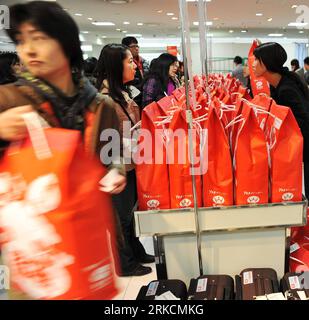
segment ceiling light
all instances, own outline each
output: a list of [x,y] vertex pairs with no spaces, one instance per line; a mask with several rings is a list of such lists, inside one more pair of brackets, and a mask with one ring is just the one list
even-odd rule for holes
[[81,47],[82,51],[87,52],[94,50],[93,49],[92,45],[82,45]]
[[272,33],[267,35],[270,37],[280,37],[284,35],[282,34],[276,33]]
[[229,30],[229,33],[233,33],[235,31],[233,30]]
[[157,13],[163,13],[163,10],[158,10]]
[[292,22],[288,24],[288,26],[299,27],[303,27],[307,25],[309,23],[305,22]]
[[272,18],[270,18],[266,21],[270,22],[274,19]]
[[127,36],[139,38],[142,37],[142,34],[127,34]]
[[[214,25],[213,24],[213,22],[211,21],[207,21],[205,25],[210,26]],[[192,25],[199,26],[199,22],[196,21],[192,23],[194,24]]]
[[108,37],[107,36],[103,35],[105,36],[100,36],[104,39]]
[[85,41],[85,37],[81,34],[79,34],[79,39],[82,43],[83,42]]
[[129,25],[131,23],[126,21],[122,23],[125,25]]
[[245,30],[241,30],[241,33],[247,33],[249,31]]
[[116,31],[121,31],[121,29],[119,28],[117,28]]
[[215,21],[220,20],[218,19],[220,18],[216,17],[212,19]]
[[123,30],[122,33],[127,33],[127,31],[125,30]]
[[88,18],[88,20],[92,21],[94,19],[92,18]]
[[138,26],[143,26],[143,23],[137,23]]
[[82,16],[84,14],[79,13],[75,13],[75,16]]
[[256,16],[263,16],[263,14],[261,13],[256,13]]
[[83,34],[89,34],[89,31],[82,31]]
[[106,1],[112,4],[127,4],[132,1],[129,0],[108,0]]
[[303,31],[299,31],[300,34],[303,34],[305,32]]
[[115,24],[111,22],[92,22],[93,25],[100,26],[114,26]]
[[174,16],[174,13],[167,13],[167,16]]
[[293,9],[299,7],[296,5],[292,5],[291,8]]
[[89,55],[87,54],[83,54],[83,58],[84,60],[88,59]]
[[99,38],[96,39],[96,44],[99,45],[103,45],[103,43],[101,39]]
[[178,20],[178,18],[176,17],[172,17],[172,20]]
[[[188,2],[197,2],[199,0],[185,0]],[[211,0],[205,0],[203,1],[210,2],[211,2]]]

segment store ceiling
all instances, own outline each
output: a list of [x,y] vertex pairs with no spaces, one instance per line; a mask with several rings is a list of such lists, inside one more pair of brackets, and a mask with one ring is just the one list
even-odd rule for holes
[[[109,39],[119,39],[128,34],[140,34],[144,39],[167,38],[176,38],[180,36],[180,27],[179,17],[178,0],[126,0],[130,3],[122,4],[113,4],[109,2],[114,0],[57,0],[77,21],[86,43],[95,43],[98,38],[106,38],[105,43]],[[245,38],[266,37],[271,33],[282,34],[282,37],[305,39],[309,37],[309,5],[308,0],[212,0],[207,3],[207,8],[208,21],[213,22],[209,32],[216,38],[230,38],[234,39]],[[196,2],[188,2],[192,35],[198,36],[198,27],[193,24],[198,18]],[[287,26],[291,22],[295,22],[302,17],[308,24],[302,29]],[[301,16],[302,12],[297,14],[294,5],[305,5],[307,2],[307,12]],[[96,26],[91,23],[97,21],[113,22],[114,26]],[[1,0],[1,4],[10,5],[19,2],[28,2],[24,0]],[[264,15],[256,16],[257,12]],[[80,17],[74,14],[83,14]],[[136,25],[140,22],[144,25]],[[172,13],[175,15],[166,15]],[[240,32],[245,30],[248,32]]]

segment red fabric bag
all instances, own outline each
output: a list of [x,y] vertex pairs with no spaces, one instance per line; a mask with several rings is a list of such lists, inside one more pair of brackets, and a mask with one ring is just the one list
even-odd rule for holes
[[19,143],[10,144],[2,160],[0,177],[1,197],[0,223],[2,230],[2,252],[4,260],[10,269],[12,286],[19,291],[34,299],[111,299],[117,294],[113,272],[113,266],[107,231],[110,233],[113,245],[114,239],[112,210],[110,197],[99,190],[99,182],[106,172],[100,162],[85,153],[80,132],[58,128],[42,129],[38,117],[31,123],[30,137]]
[[235,173],[235,205],[252,204],[259,204],[268,203],[268,156],[266,143],[264,134],[259,126],[253,110],[248,104],[244,103],[242,108],[243,122],[239,128],[236,139],[233,162]]
[[202,125],[203,129],[207,129],[207,138],[203,154],[204,164],[207,168],[207,172],[202,176],[203,180],[203,203],[205,207],[220,206],[228,206],[233,205],[233,172],[231,155],[228,140],[225,131],[216,111],[214,107],[212,106],[209,111],[207,120]]
[[[138,150],[136,154],[137,159],[136,164],[136,171],[138,196],[139,210],[147,210],[170,209],[170,196],[169,187],[168,168],[166,158],[166,150],[163,136],[162,135],[164,126],[157,126],[154,122],[163,120],[161,117],[165,115],[162,109],[158,106],[156,102],[155,101],[142,110],[142,116],[141,129],[148,130],[149,134],[147,140],[148,141],[139,139]],[[143,143],[145,147],[150,146],[151,153],[148,156],[143,150]],[[156,163],[156,155],[162,156],[160,163]],[[141,163],[141,157],[145,158],[145,162]],[[159,133],[156,129],[160,130]]]
[[[169,142],[167,143],[167,147],[169,166],[170,195],[171,197],[171,208],[175,209],[177,208],[194,207],[191,168],[189,154],[188,131],[188,125],[186,121],[186,115],[184,110],[176,111],[170,124],[170,130],[171,134],[169,137]],[[201,175],[195,175],[196,186],[197,190],[197,195],[198,207],[202,206],[202,196]],[[196,133],[194,138],[193,136],[194,153],[198,159],[200,155],[199,150],[200,146],[199,139],[197,132]],[[200,163],[198,163],[194,166],[196,172],[200,171]],[[181,129],[181,135],[176,138],[176,130]],[[175,135],[175,139],[171,138],[173,133]],[[179,152],[181,156],[177,156]],[[160,181],[161,185],[162,181]]]

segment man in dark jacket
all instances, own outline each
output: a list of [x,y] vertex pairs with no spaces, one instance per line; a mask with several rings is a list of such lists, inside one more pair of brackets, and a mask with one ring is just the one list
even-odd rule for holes
[[143,80],[145,76],[149,71],[149,65],[148,61],[147,61],[139,55],[139,47],[137,39],[134,37],[126,37],[122,39],[122,44],[128,46],[133,56],[134,62],[137,66],[135,77],[135,78],[132,82],[128,83],[129,86],[133,86],[138,89],[141,93],[136,96],[135,97],[133,91],[133,98],[137,105],[141,106]]

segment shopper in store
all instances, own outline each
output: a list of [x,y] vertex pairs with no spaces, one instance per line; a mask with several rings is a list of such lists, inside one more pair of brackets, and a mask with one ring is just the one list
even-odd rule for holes
[[249,94],[253,99],[252,86],[251,88],[250,72],[248,64],[246,63],[243,68],[243,75],[246,80],[247,80],[246,87],[248,90]]
[[298,71],[300,68],[299,61],[297,59],[293,59],[292,61],[291,59],[291,71],[294,72]]
[[[72,18],[56,3],[41,1],[35,1],[22,4],[10,6],[10,28],[6,31],[16,46],[17,52],[23,66],[17,76],[17,82],[0,86],[0,137],[1,151],[7,148],[10,142],[20,140],[27,136],[27,129],[22,116],[29,112],[37,112],[46,126],[59,127],[80,131],[83,135],[86,129],[92,129],[92,135],[89,140],[89,151],[99,155],[106,142],[101,142],[99,138],[102,131],[111,128],[119,131],[119,122],[111,100],[99,95],[97,91],[82,74],[83,68],[83,56],[80,44],[78,27]],[[104,163],[110,171],[105,177],[110,177],[103,183],[102,188],[108,188],[111,194],[115,194],[120,192],[124,189],[126,182],[124,167],[111,163]],[[92,113],[94,121],[99,125],[90,127],[86,124],[85,115]]]
[[304,67],[297,70],[297,74],[305,81],[303,82],[306,82],[308,86],[309,84],[309,57],[306,57],[304,60]]
[[[126,37],[122,39],[122,44],[128,47],[130,47],[129,48],[131,52],[135,63],[137,67],[136,69],[136,73],[133,81],[131,81],[128,85],[136,88],[141,92],[136,96],[134,97],[134,101],[136,102],[138,106],[141,106],[142,98],[142,88],[143,80],[149,71],[150,66],[149,65],[148,61],[143,58],[139,55],[139,45],[137,40],[135,37],[129,36],[131,37]],[[135,92],[135,90],[131,88],[131,92]]]
[[97,63],[97,59],[94,57],[89,57],[91,58],[87,58],[84,62],[84,73],[85,75],[88,79],[92,85],[96,86],[96,80],[97,82],[95,75],[94,76],[94,71],[96,67]]
[[309,91],[307,86],[297,74],[288,70],[284,65],[287,60],[287,54],[284,48],[280,44],[273,42],[265,43],[256,48],[254,52],[255,60],[253,66],[254,72],[256,76],[262,76],[271,84],[272,98],[280,105],[290,107],[298,123],[304,138],[304,155],[303,153],[304,163],[305,189],[306,196],[309,198]]
[[235,65],[235,69],[232,72],[232,76],[239,80],[241,82],[243,86],[246,86],[247,82],[243,75],[243,60],[240,56],[236,56],[233,61]]
[[[97,89],[112,98],[117,115],[121,124],[119,131],[121,138],[124,138],[123,125],[125,121],[129,122],[131,127],[135,125],[140,119],[139,112],[139,108],[135,102],[131,99],[128,85],[133,79],[137,68],[130,50],[126,46],[119,44],[108,44],[102,49],[97,66],[96,73],[98,77],[97,82]],[[141,276],[149,273],[153,270],[150,267],[142,266],[141,263],[149,263],[154,262],[154,256],[146,254],[144,247],[134,233],[134,211],[137,201],[137,189],[135,167],[133,163],[126,165],[127,185],[124,191],[117,195],[113,195],[113,203],[118,215],[121,224],[124,240],[124,245],[118,244],[121,268],[120,276]],[[125,143],[123,143],[123,148],[126,148]],[[124,149],[122,153],[126,153]]]
[[158,101],[165,96],[171,95],[174,90],[181,86],[177,77],[177,72],[179,67],[179,63],[176,57],[168,53],[162,53],[156,60],[148,75],[146,76],[143,87],[143,91],[142,108],[154,101]]
[[9,52],[5,52],[0,54],[0,85],[2,85],[14,82],[17,80],[14,69],[15,67],[19,62],[19,60],[17,54]]

